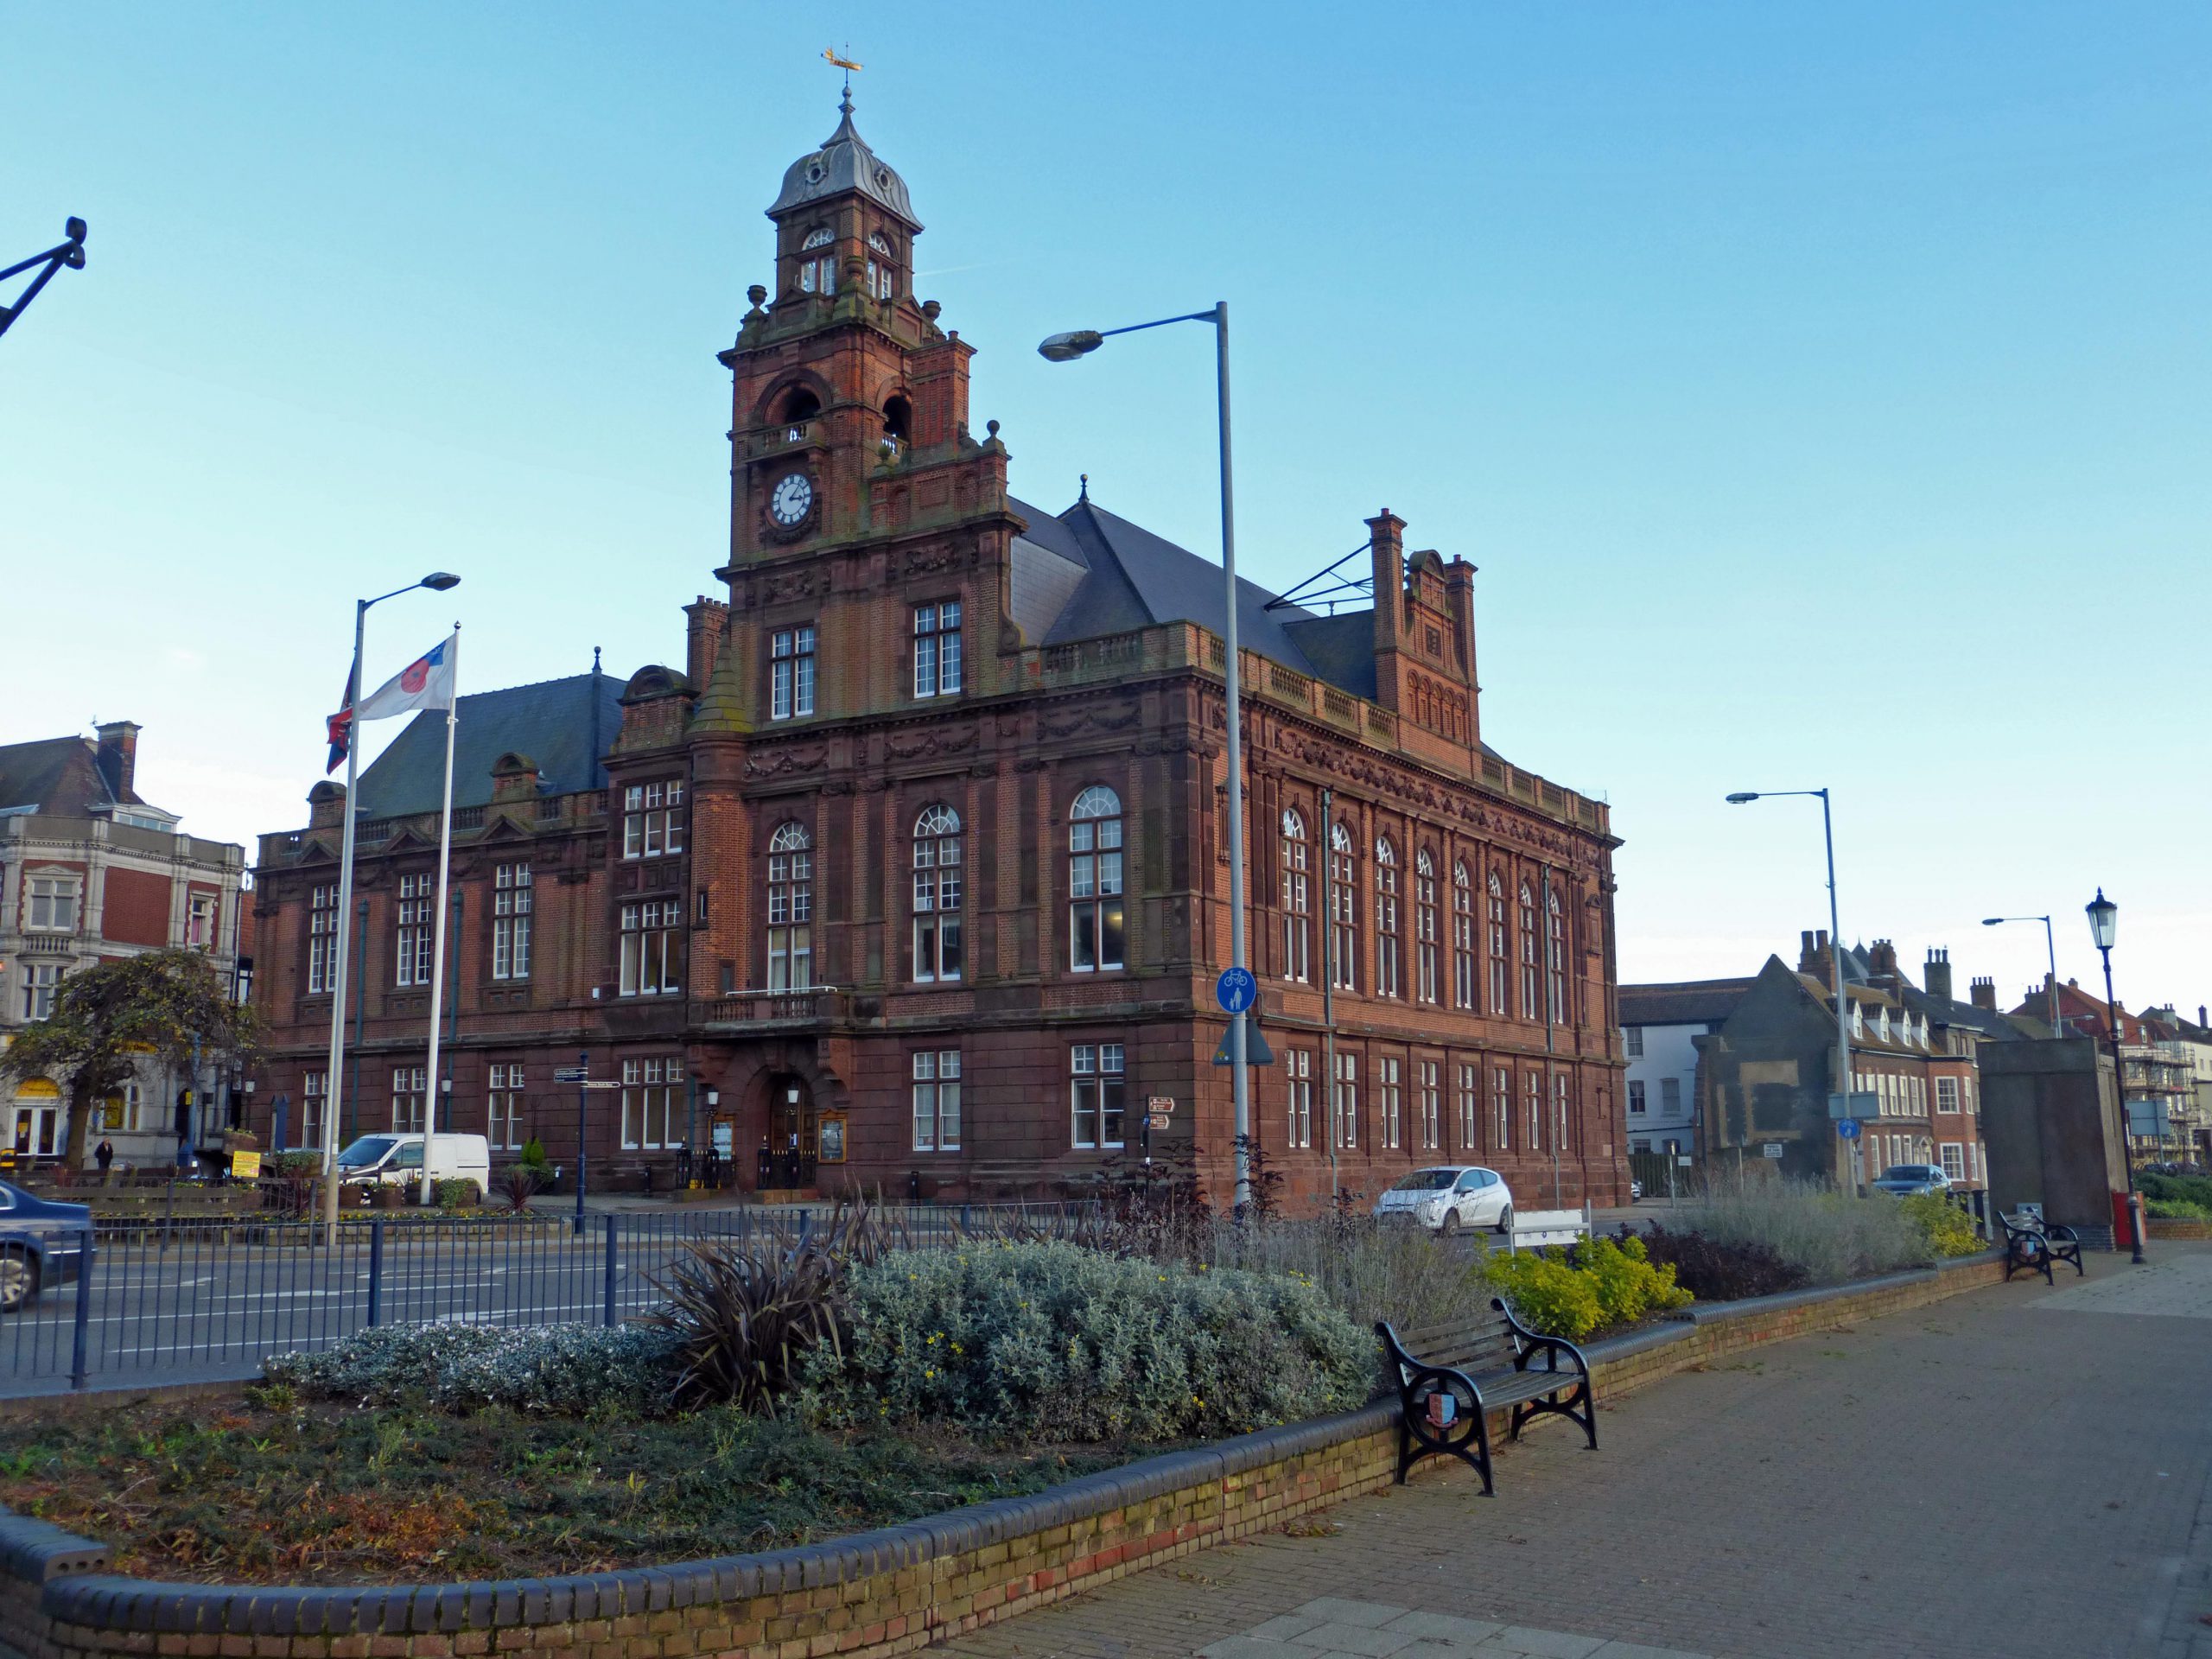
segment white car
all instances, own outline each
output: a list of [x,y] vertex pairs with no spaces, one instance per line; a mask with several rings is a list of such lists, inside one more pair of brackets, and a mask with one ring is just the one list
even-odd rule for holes
[[1500,1175],[1487,1167],[1470,1166],[1442,1166],[1418,1169],[1402,1178],[1379,1197],[1374,1213],[1376,1219],[1411,1220],[1449,1236],[1468,1228],[1491,1227],[1501,1233],[1510,1232],[1514,1211],[1512,1192]]

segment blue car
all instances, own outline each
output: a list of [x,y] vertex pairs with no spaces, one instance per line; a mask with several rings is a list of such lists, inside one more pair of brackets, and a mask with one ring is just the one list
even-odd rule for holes
[[46,1200],[10,1182],[0,1180],[0,1314],[18,1312],[35,1299],[44,1287],[75,1278],[81,1268],[91,1212],[86,1205]]

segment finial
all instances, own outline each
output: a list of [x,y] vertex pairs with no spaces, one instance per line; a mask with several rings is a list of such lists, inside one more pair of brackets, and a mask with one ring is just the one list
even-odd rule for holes
[[854,108],[851,98],[851,73],[862,68],[861,65],[849,58],[849,44],[844,56],[831,49],[825,48],[822,55],[827,60],[844,71],[843,88],[840,108],[842,115],[849,119]]
[[995,440],[1000,430],[1000,423],[995,418],[987,421],[987,433],[989,438]]
[[1079,504],[1088,501],[1088,473],[1079,474]]
[[594,649],[594,657],[592,671],[595,677],[601,673],[601,647],[595,645]]

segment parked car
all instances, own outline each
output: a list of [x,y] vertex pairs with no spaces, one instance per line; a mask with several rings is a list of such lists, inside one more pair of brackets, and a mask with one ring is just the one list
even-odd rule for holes
[[88,1205],[44,1199],[12,1183],[0,1179],[0,1313],[15,1313],[35,1300],[45,1287],[75,1278],[81,1268],[86,1233],[92,1224]]
[[1504,1234],[1510,1231],[1514,1211],[1512,1192],[1501,1176],[1484,1166],[1443,1166],[1418,1169],[1400,1179],[1381,1195],[1373,1211],[1376,1219],[1414,1221],[1449,1236],[1468,1227],[1490,1226]]
[[1913,1164],[1891,1166],[1870,1184],[1874,1189],[1898,1196],[1948,1193],[1951,1183],[1941,1166]]
[[[415,1187],[422,1182],[425,1136],[419,1133],[376,1133],[359,1137],[339,1154],[337,1161],[340,1182],[368,1192],[382,1185]],[[441,1180],[457,1179],[473,1182],[480,1197],[490,1190],[489,1147],[485,1135],[440,1132],[431,1137],[430,1174],[433,1185]]]

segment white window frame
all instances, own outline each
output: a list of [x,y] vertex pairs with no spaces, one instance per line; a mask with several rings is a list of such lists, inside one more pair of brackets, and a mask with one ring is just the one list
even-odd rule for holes
[[962,1123],[962,1059],[959,1049],[942,1051],[915,1051],[912,1057],[912,1150],[918,1152],[954,1152],[961,1149]]
[[23,1019],[28,1021],[42,1020],[50,1017],[55,995],[67,971],[67,964],[55,963],[26,962],[22,964]]
[[1457,1101],[1459,1148],[1464,1151],[1474,1151],[1480,1145],[1481,1129],[1480,1068],[1474,1063],[1461,1063],[1457,1067]]
[[1114,971],[1125,968],[1127,918],[1125,892],[1124,810],[1117,793],[1104,785],[1084,788],[1071,804],[1068,830],[1069,952],[1071,971],[1079,973]]
[[1396,1057],[1384,1056],[1378,1058],[1376,1076],[1380,1145],[1385,1149],[1395,1150],[1402,1145],[1402,1063]]
[[632,901],[620,907],[620,951],[618,995],[625,998],[681,994],[683,978],[681,935],[683,906],[680,899]]
[[337,906],[339,888],[335,883],[310,887],[308,908],[308,948],[307,970],[307,995],[330,995],[334,986],[335,946],[339,925]]
[[1333,989],[1357,994],[1359,950],[1357,842],[1348,824],[1341,818],[1331,826],[1328,860],[1328,961],[1325,965]]
[[1660,1096],[1660,1110],[1669,1116],[1678,1116],[1681,1109],[1681,1081],[1677,1076],[1661,1078]]
[[486,1136],[489,1147],[495,1150],[518,1151],[524,1143],[523,1119],[526,1105],[524,1063],[518,1062],[494,1062],[488,1066]]
[[1125,1046],[1121,1043],[1074,1044],[1070,1051],[1071,1145],[1077,1150],[1107,1150],[1122,1148],[1126,1133]]
[[497,864],[494,868],[492,976],[495,982],[519,982],[530,979],[533,905],[532,867],[526,862]]
[[433,950],[432,911],[435,906],[435,876],[428,874],[400,876],[395,937],[395,985],[401,988],[426,987],[431,982]]
[[1313,1052],[1292,1049],[1286,1051],[1285,1060],[1287,1087],[1287,1143],[1292,1148],[1305,1149],[1312,1147],[1313,1090]]
[[1643,1079],[1630,1079],[1627,1084],[1628,1099],[1628,1112],[1632,1116],[1647,1115],[1647,1085]]
[[423,1133],[424,1128],[423,1106],[429,1089],[426,1066],[395,1066],[391,1074],[391,1126],[392,1133]]
[[1962,1142],[1943,1141],[1939,1144],[1940,1166],[1951,1181],[1962,1184],[1967,1179],[1966,1148]]
[[674,1135],[676,1085],[683,1082],[682,1060],[674,1057],[646,1057],[623,1059],[620,1098],[620,1144],[625,1150],[650,1151],[673,1149],[681,1146],[681,1141]]
[[1953,1077],[1940,1077],[1936,1079],[1936,1109],[1939,1115],[1957,1115],[1961,1109],[1961,1096],[1960,1080]]
[[1440,1002],[1441,995],[1440,933],[1436,875],[1433,857],[1426,847],[1417,849],[1415,861],[1415,996],[1419,1001],[1433,1006]]
[[961,601],[957,599],[915,606],[912,611],[913,659],[913,695],[918,699],[954,696],[963,690],[963,662]]
[[1395,846],[1388,836],[1378,836],[1375,845],[1375,899],[1376,952],[1375,995],[1394,1000],[1402,997],[1399,879]]
[[938,803],[925,808],[914,822],[911,842],[912,978],[916,984],[959,983],[964,976],[964,852],[963,824],[958,811],[948,804]]
[[684,850],[684,782],[679,778],[647,781],[626,786],[623,858],[632,860],[680,854]]
[[774,994],[812,989],[811,909],[811,849],[810,831],[797,821],[787,821],[777,830],[769,844],[766,874],[766,988]]
[[1441,1145],[1441,1108],[1440,1062],[1424,1059],[1416,1062],[1418,1125],[1421,1150],[1438,1151]]
[[1340,1051],[1335,1057],[1336,1075],[1332,1081],[1331,1101],[1331,1143],[1342,1151],[1357,1148],[1358,1107],[1357,1055]]
[[816,626],[810,623],[772,630],[770,638],[771,685],[770,719],[778,721],[811,716],[815,712],[817,671]]
[[27,874],[23,879],[22,924],[25,932],[73,934],[79,931],[83,884],[80,877],[73,874]]
[[1624,1055],[1630,1058],[1639,1058],[1644,1055],[1643,1028],[1640,1026],[1627,1026],[1623,1027]]

